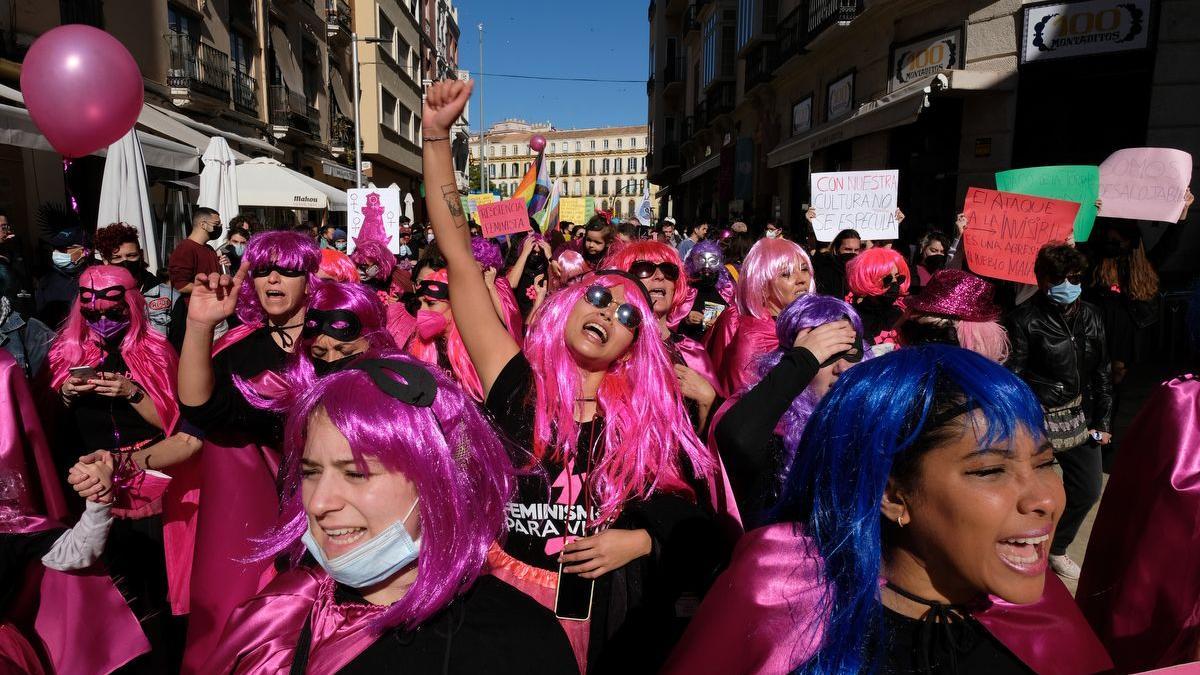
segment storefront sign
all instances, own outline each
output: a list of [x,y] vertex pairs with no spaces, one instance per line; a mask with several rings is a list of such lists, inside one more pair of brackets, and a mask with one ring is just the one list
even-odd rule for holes
[[480,204],[477,211],[483,236],[489,238],[532,230],[529,220],[527,205],[524,199],[518,197],[489,204]]
[[1128,148],[1113,153],[1099,167],[1099,193],[1102,204],[1099,215],[1109,217],[1174,222],[1178,220],[1184,206],[1185,195],[1192,173],[1192,156],[1181,150],[1166,148]]
[[329,162],[322,162],[322,169],[324,174],[347,181],[352,181],[356,180],[356,176],[353,170],[343,166]]
[[940,35],[895,48],[892,59],[890,91],[893,91],[912,81],[933,75],[943,70],[961,68],[962,60],[962,30],[955,30]]
[[898,170],[819,173],[813,173],[811,177],[812,208],[817,212],[813,226],[818,241],[831,242],[839,231],[846,229],[855,229],[866,239],[898,239],[898,223],[895,218],[898,182]]
[[963,240],[969,268],[974,273],[992,278],[1035,285],[1034,264],[1040,247],[1051,242],[1064,242],[1071,233],[1080,204],[1074,202],[975,188],[969,188],[963,210],[967,220]]
[[812,97],[811,95],[794,104],[792,108],[792,126],[791,133],[794,135],[808,131],[812,126]]
[[1097,213],[1095,203],[1099,195],[1099,168],[1094,166],[1047,166],[1012,170],[996,173],[997,190],[1070,201],[1080,204],[1074,226],[1075,242],[1088,241]]
[[1067,57],[1116,52],[1145,48],[1148,44],[1151,16],[1151,0],[1090,0],[1083,2],[1049,4],[1025,7],[1023,14],[1023,41],[1020,60],[1024,63]]
[[854,73],[852,72],[830,84],[827,89],[826,110],[826,120],[833,120],[841,117],[852,111],[854,99]]

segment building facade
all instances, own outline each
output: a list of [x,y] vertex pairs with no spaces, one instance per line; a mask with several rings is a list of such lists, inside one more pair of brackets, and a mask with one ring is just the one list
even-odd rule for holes
[[[892,168],[901,170],[899,203],[907,216],[902,236],[915,236],[929,227],[950,228],[969,186],[993,187],[996,170],[1051,164],[1098,164],[1115,149],[1148,145],[1180,148],[1200,157],[1200,70],[1194,66],[1200,49],[1200,4],[1181,0],[1080,0],[1073,2],[888,0],[655,0],[649,3],[650,51],[649,103],[651,180],[665,187],[656,196],[682,220],[746,218],[759,223],[773,216],[795,227],[803,224],[811,172]],[[1200,231],[1184,226],[1182,243],[1192,261],[1200,248]],[[1152,244],[1168,227],[1146,224],[1147,244]]]
[[[561,196],[594,197],[599,206],[621,217],[632,216],[648,185],[646,158],[649,127],[642,125],[561,130],[548,123],[534,123],[510,119],[492,125],[484,135],[483,189],[505,197],[511,196],[536,157],[528,144],[533,135],[540,134],[546,138],[545,156],[549,176],[558,183]],[[480,164],[479,134],[474,134],[470,144],[470,162],[473,174]],[[658,190],[657,186],[649,185],[652,194]]]

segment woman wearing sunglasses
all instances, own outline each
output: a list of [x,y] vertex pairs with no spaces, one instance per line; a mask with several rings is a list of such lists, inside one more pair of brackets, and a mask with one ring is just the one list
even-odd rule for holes
[[[212,650],[230,610],[255,593],[273,572],[269,563],[242,564],[254,553],[251,538],[260,536],[273,525],[278,506],[274,467],[278,465],[282,418],[276,413],[255,407],[242,393],[247,386],[267,397],[301,338],[309,295],[317,280],[320,253],[312,239],[295,232],[268,232],[252,237],[236,275],[197,275],[188,311],[187,326],[179,368],[179,398],[185,418],[207,433],[201,457],[202,480],[195,532],[195,554],[191,577],[189,634],[183,670],[196,673]],[[213,344],[213,328],[236,311],[243,323]],[[235,385],[235,375],[244,383],[242,388]]]
[[852,302],[863,323],[863,333],[868,348],[879,354],[892,350],[899,341],[896,328],[904,314],[903,297],[907,295],[910,284],[909,268],[902,255],[894,250],[877,246],[860,253],[846,264],[847,285],[853,298]]
[[705,240],[696,244],[689,250],[684,266],[690,286],[695,292],[690,295],[690,310],[679,329],[684,335],[702,341],[721,313],[735,302],[736,285],[725,263],[724,256],[718,243],[710,240]]
[[849,369],[819,404],[803,434],[775,513],[776,523],[748,532],[739,542],[731,564],[707,596],[664,673],[936,673],[940,674],[1045,673],[1080,675],[1110,671],[1112,663],[1061,581],[1046,573],[1049,541],[1064,507],[1064,495],[1036,397],[1021,381],[995,362],[968,350],[940,344],[901,349]]
[[698,505],[690,477],[709,475],[711,461],[690,427],[663,342],[656,329],[651,299],[637,278],[623,271],[599,271],[548,297],[531,321],[523,353],[495,313],[469,245],[466,223],[455,184],[447,132],[468,102],[472,84],[452,81],[436,83],[426,95],[423,120],[425,183],[431,187],[427,203],[434,230],[449,267],[451,302],[467,350],[480,378],[486,405],[510,440],[529,451],[536,464],[518,480],[517,492],[509,505],[509,530],[503,546],[491,555],[492,572],[550,608],[556,608],[582,668],[652,670],[681,629],[673,606],[680,593],[716,563],[710,520]]

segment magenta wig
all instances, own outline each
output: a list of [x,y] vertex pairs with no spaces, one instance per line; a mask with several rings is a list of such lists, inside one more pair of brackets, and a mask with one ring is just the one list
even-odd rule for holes
[[[252,270],[258,267],[274,264],[287,269],[303,270],[307,272],[307,287],[309,293],[317,279],[316,275],[320,262],[320,253],[315,243],[308,237],[298,232],[286,231],[270,231],[253,236],[247,245],[242,261]],[[265,315],[254,287],[254,278],[247,276],[239,290],[236,314],[246,326],[259,326],[265,321]]]
[[700,277],[701,273],[700,257],[708,253],[717,256],[719,263],[719,270],[716,288],[719,294],[728,301],[735,296],[735,283],[725,263],[724,255],[718,243],[707,239],[699,242],[692,247],[685,262],[685,270],[689,278],[694,280]]
[[[366,339],[369,350],[395,349],[396,345],[388,326],[383,305],[375,293],[360,284],[319,280],[312,288],[308,304],[308,309],[321,310],[349,310],[357,317],[362,327],[361,337]],[[236,375],[232,376],[234,384],[250,404],[258,408],[280,412],[289,408],[297,393],[307,391],[313,384],[317,377],[310,358],[310,349],[318,336],[302,337],[297,342],[288,359],[285,369],[281,376],[286,383],[288,395],[272,397],[262,395],[248,382]]]
[[[176,353],[163,336],[149,327],[145,306],[145,300],[132,276],[124,267],[112,265],[89,266],[79,277],[79,287],[100,290],[112,287],[121,287],[125,290],[121,300],[108,300],[97,297],[87,306],[105,310],[123,303],[127,309],[130,323],[120,343],[120,352],[134,380],[142,387],[153,401],[166,434],[172,433],[179,416],[175,389],[178,364]],[[49,358],[52,388],[58,390],[70,376],[69,369],[76,366],[98,366],[103,360],[102,339],[92,331],[82,314],[83,300],[77,297],[49,352]]]
[[[789,240],[765,238],[755,243],[746,256],[742,265],[737,294],[737,304],[740,314],[762,319],[770,319],[769,306],[773,304],[782,307],[781,299],[776,297],[772,287],[773,280],[783,273],[795,273],[803,268],[811,273],[812,268],[809,257],[799,245]],[[811,279],[806,293],[816,293],[815,281]]]
[[288,550],[296,562],[303,547],[299,540],[309,525],[302,498],[300,463],[313,420],[327,418],[348,441],[355,460],[364,472],[367,457],[375,458],[390,471],[401,473],[413,483],[419,496],[420,548],[415,581],[403,597],[382,613],[371,629],[379,633],[399,625],[411,630],[432,617],[469,589],[483,572],[489,547],[505,533],[505,509],[515,487],[515,470],[507,449],[476,403],[444,372],[394,351],[371,352],[363,358],[401,362],[428,371],[436,385],[436,393],[428,407],[406,403],[382,391],[372,377],[401,378],[385,370],[371,374],[353,368],[326,376],[301,395],[289,412],[285,428],[285,456],[280,470],[282,526],[267,536],[257,556],[263,560]]
[[357,245],[350,257],[354,264],[359,267],[368,267],[373,264],[379,266],[379,272],[374,280],[362,279],[361,282],[390,280],[393,271],[396,265],[396,259],[384,243],[376,241],[367,241]]
[[[604,453],[593,469],[595,494],[599,500],[600,522],[614,518],[628,500],[645,498],[655,491],[674,492],[695,499],[680,458],[687,457],[691,464],[691,475],[706,476],[711,470],[711,459],[695,434],[683,406],[673,367],[653,322],[645,322],[627,352],[611,364],[597,391],[597,403],[604,417]],[[549,456],[559,459],[574,452],[579,430],[574,414],[583,381],[562,330],[570,315],[592,285],[623,286],[626,302],[635,306],[645,318],[654,316],[641,285],[623,276],[589,274],[547,298],[532,317],[524,350],[533,370],[537,400],[535,412],[532,453],[539,459]]]
[[485,268],[490,268],[499,270],[503,270],[503,258],[500,248],[494,241],[481,237],[473,237],[470,242],[473,255],[476,261]]
[[578,250],[566,249],[561,251],[555,259],[561,272],[561,278],[554,277],[549,280],[549,290],[553,292],[571,283],[578,277],[588,272],[588,265]]
[[360,273],[348,255],[335,249],[320,249],[321,259],[319,265],[319,273],[334,281],[360,283]]
[[902,255],[895,250],[876,246],[862,252],[849,261],[846,266],[847,285],[851,293],[857,297],[880,296],[887,291],[882,282],[883,278],[889,275],[893,267],[906,278],[901,287],[902,294],[907,294],[911,281],[909,268]]
[[673,317],[679,313],[688,297],[689,285],[687,275],[683,273],[683,263],[676,249],[664,243],[653,241],[633,241],[615,249],[611,248],[601,267],[605,269],[616,269],[628,271],[635,262],[644,261],[655,263],[672,263],[680,269],[680,276],[675,282],[675,288],[671,306],[666,316]]

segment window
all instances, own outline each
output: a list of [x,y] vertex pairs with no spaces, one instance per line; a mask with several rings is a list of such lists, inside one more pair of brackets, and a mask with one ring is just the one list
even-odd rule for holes
[[386,90],[381,88],[381,118],[381,124],[386,127],[394,130],[396,127],[396,113],[397,101],[396,97]]
[[412,113],[402,104],[398,104],[398,123],[396,129],[405,140],[412,140]]
[[492,165],[488,165],[488,178],[492,179],[496,178],[495,164],[490,164]]
[[616,158],[613,163],[614,165],[614,173],[618,175],[622,173],[622,158]]
[[637,181],[634,179],[628,179],[626,185],[626,192],[631,194],[635,192],[637,185]]
[[632,148],[636,148],[637,146],[637,141],[636,137],[631,137],[630,140],[630,147]]
[[581,142],[576,140],[574,150],[575,148],[575,152],[580,152],[581,150]]
[[494,158],[495,156],[495,148],[496,147],[492,146],[488,148],[488,156]]
[[[507,178],[507,164],[500,164],[500,178]],[[488,167],[494,169],[495,164]]]
[[596,172],[596,160],[592,158],[589,162],[589,166],[588,171],[589,175],[594,175]]
[[396,53],[395,36],[396,30],[394,24],[389,20],[384,12],[381,9],[379,13],[378,30],[377,36],[385,41],[379,44],[379,49],[385,52],[395,60],[397,57]]
[[645,156],[642,156],[640,162],[640,173],[645,173],[646,171],[646,161]]
[[[507,146],[501,146],[501,155],[503,156],[507,156]],[[494,147],[493,149],[493,155],[494,153]]]
[[507,184],[500,184],[499,188],[501,196],[503,197],[507,197]]
[[517,145],[513,144],[515,145],[512,145],[512,154],[517,156],[520,152]]
[[553,177],[556,176],[556,171],[554,162],[549,162],[549,176]]
[[616,145],[617,149],[622,149],[623,141],[623,139],[619,138],[616,141]]
[[627,172],[633,174],[631,173],[636,173],[637,167],[637,157],[630,157],[627,161]]
[[646,181],[647,180],[643,179],[639,181],[638,192],[640,194],[644,194],[646,190]]
[[614,212],[616,216],[621,217],[622,215],[622,204],[618,199],[614,203]]
[[531,164],[530,162],[525,162],[523,168],[523,172],[528,172],[530,168]]
[[602,163],[602,173],[606,175],[610,173],[610,160],[606,158]]
[[550,145],[550,153],[555,153],[557,149],[557,144],[552,142]]
[[596,141],[591,139],[590,144],[590,150],[595,150],[596,148]]
[[561,174],[564,176],[570,176],[569,167],[569,161],[564,160],[561,165]]
[[516,161],[511,164],[511,176],[515,178],[520,174],[519,165]]
[[608,139],[604,139],[603,142],[603,149],[608,150],[610,144]]
[[596,184],[594,180],[589,180],[588,189],[588,196],[595,196],[596,190]]
[[581,160],[575,160],[574,165],[574,174],[577,176],[582,174],[581,165]]
[[603,196],[607,196],[609,191],[609,181],[606,179],[602,180],[601,187],[601,193]]
[[636,208],[635,201],[631,198],[628,202],[628,213],[630,217],[636,216]]
[[573,184],[572,192],[573,196],[582,196],[581,180],[576,180]]
[[101,0],[59,0],[61,23],[65,25],[72,23],[84,24],[103,29],[103,4]]

